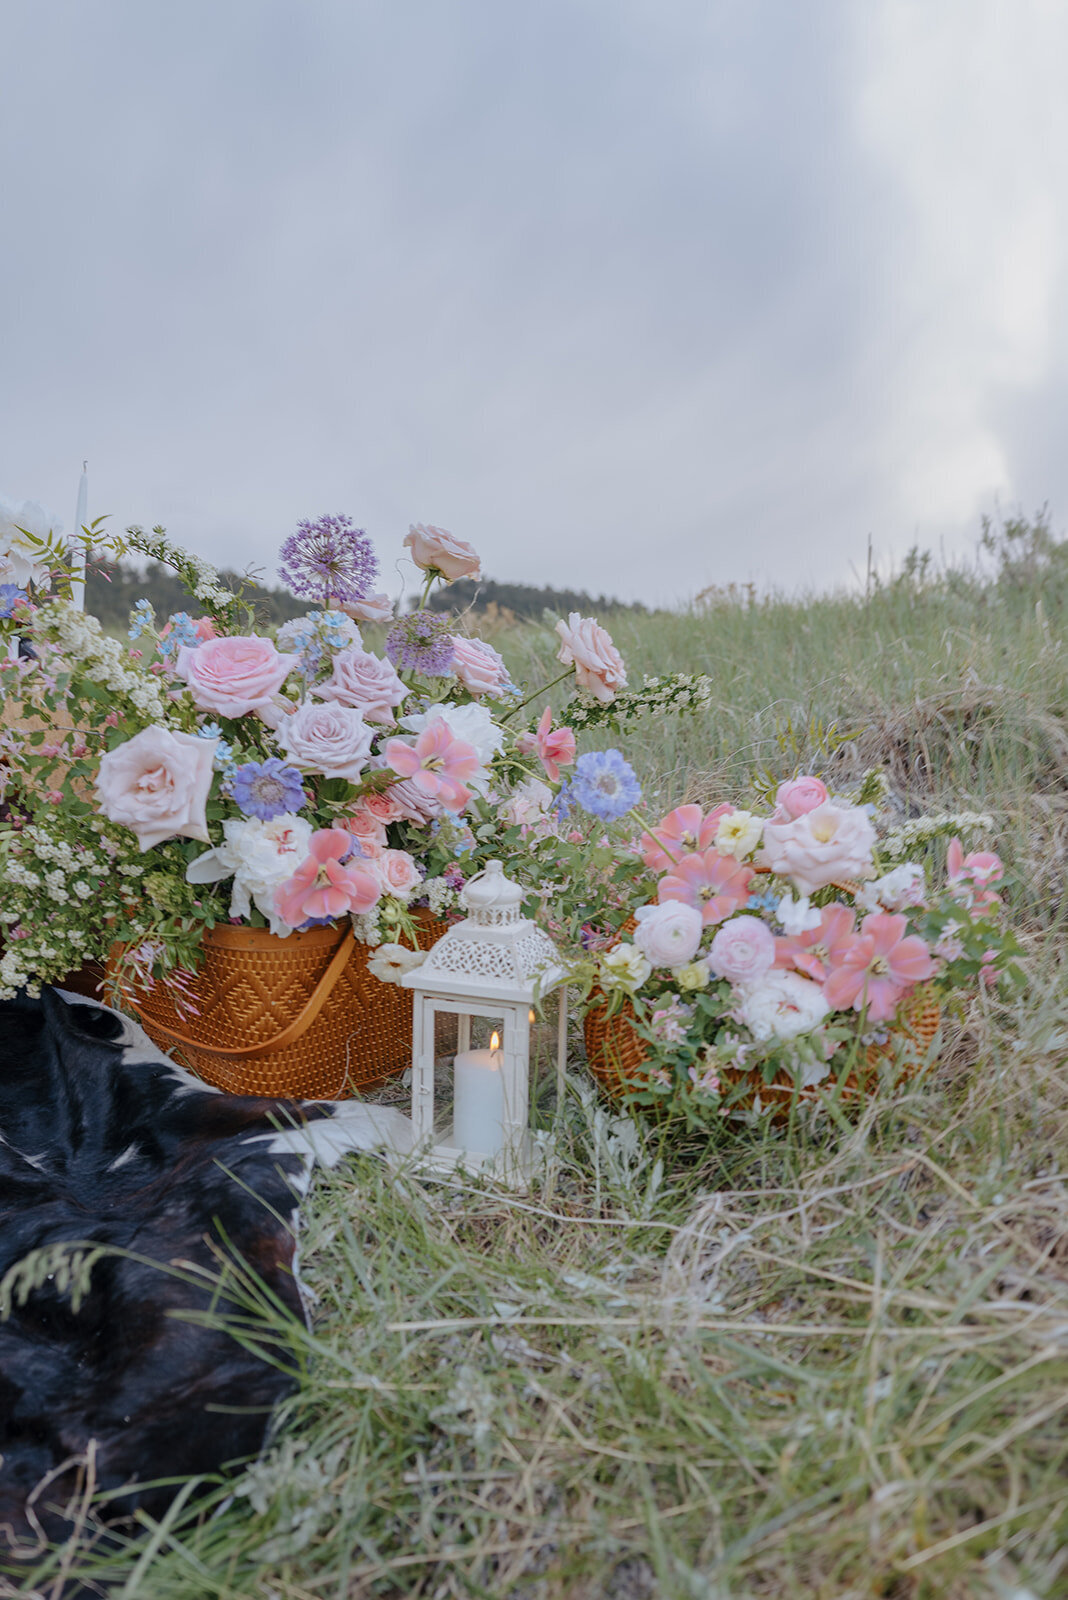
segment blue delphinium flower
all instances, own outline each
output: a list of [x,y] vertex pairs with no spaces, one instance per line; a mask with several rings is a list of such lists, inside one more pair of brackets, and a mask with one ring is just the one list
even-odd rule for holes
[[160,652],[165,658],[178,651],[182,645],[197,649],[201,641],[196,631],[196,625],[188,612],[180,612],[170,615],[167,626],[170,630],[165,637],[161,638],[159,646]]
[[640,801],[641,791],[635,772],[617,749],[600,752],[590,752],[578,758],[569,787],[569,799],[603,821],[612,821],[622,816]]
[[747,903],[747,910],[762,911],[772,913],[777,912],[780,896],[774,892],[769,891],[761,894],[751,894]]
[[28,604],[28,593],[15,584],[1,584],[0,589],[0,618],[9,619],[13,617],[18,606]]
[[154,608],[147,599],[142,598],[136,602],[131,613],[128,631],[128,638],[132,641],[140,637],[143,631],[153,627],[155,620]]
[[237,769],[231,780],[231,792],[236,803],[246,815],[268,821],[284,814],[297,811],[306,803],[307,797],[299,770],[284,763],[280,758],[271,757],[260,763],[248,763]]

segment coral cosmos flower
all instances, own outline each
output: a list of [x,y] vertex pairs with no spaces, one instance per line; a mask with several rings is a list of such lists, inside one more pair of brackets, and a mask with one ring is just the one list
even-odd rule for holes
[[795,968],[818,982],[823,982],[832,968],[839,965],[855,940],[856,921],[853,912],[842,903],[833,903],[821,909],[819,925],[796,935],[776,938],[775,967],[779,969]]
[[686,855],[674,866],[673,872],[661,879],[658,889],[658,901],[678,900],[700,909],[705,926],[722,922],[748,903],[752,869],[713,849]]
[[401,739],[390,739],[385,747],[384,754],[389,766],[403,778],[411,780],[416,789],[449,810],[460,812],[471,797],[464,783],[478,772],[480,764],[478,753],[472,745],[454,737],[443,718],[437,717],[428,723],[412,745]]
[[725,803],[715,808],[705,816],[700,806],[693,804],[681,805],[669,813],[652,829],[641,836],[642,852],[645,865],[654,871],[663,871],[674,867],[683,856],[692,853],[701,853],[712,847],[720,820],[733,812],[734,807]]
[[866,1006],[871,1021],[888,1021],[892,1019],[903,996],[914,984],[933,976],[936,965],[924,940],[917,935],[907,935],[906,915],[878,912],[864,917],[859,933],[844,951],[824,983],[824,995],[831,1008],[861,1010]]
[[966,900],[975,915],[989,906],[1000,903],[1000,898],[988,885],[998,882],[1003,878],[1003,864],[995,852],[973,852],[965,856],[959,838],[953,838],[947,850],[947,878],[957,897]]
[[275,905],[278,913],[291,928],[297,928],[310,921],[330,920],[347,913],[361,914],[370,910],[382,895],[378,877],[363,864],[352,835],[342,828],[319,829],[309,840],[309,853],[296,872],[276,890]]

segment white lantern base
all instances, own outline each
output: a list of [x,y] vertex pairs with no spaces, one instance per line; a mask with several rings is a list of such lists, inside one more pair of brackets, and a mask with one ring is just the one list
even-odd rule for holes
[[523,1132],[515,1142],[493,1155],[467,1150],[455,1143],[448,1123],[436,1128],[433,1140],[416,1146],[411,1120],[404,1116],[404,1124],[381,1150],[396,1165],[411,1165],[417,1170],[428,1173],[460,1171],[491,1177],[517,1190],[527,1189],[536,1170],[538,1155],[530,1132]]

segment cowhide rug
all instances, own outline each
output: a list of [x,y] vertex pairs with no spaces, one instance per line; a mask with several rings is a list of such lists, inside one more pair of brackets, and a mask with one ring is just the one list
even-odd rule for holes
[[[244,1310],[195,1276],[197,1267],[219,1280],[220,1252],[242,1257],[294,1318],[304,1316],[294,1265],[296,1210],[316,1159],[330,1165],[346,1152],[404,1136],[399,1112],[350,1103],[318,1104],[228,1096],[208,1088],[161,1053],[135,1023],[106,1008],[46,988],[41,998],[0,1002],[0,1283],[6,1277],[10,1313],[0,1325],[0,1547],[17,1557],[69,1531],[74,1508],[91,1478],[106,1495],[106,1518],[129,1517],[138,1507],[159,1518],[177,1490],[152,1481],[216,1471],[260,1451],[273,1408],[296,1381],[217,1328],[199,1326],[185,1314]],[[25,1268],[10,1272],[33,1253],[71,1241],[93,1241],[131,1254],[103,1254],[92,1267],[87,1294],[76,1310],[61,1270],[33,1287],[22,1305],[16,1291],[35,1281]],[[183,1263],[175,1275],[153,1264]]]

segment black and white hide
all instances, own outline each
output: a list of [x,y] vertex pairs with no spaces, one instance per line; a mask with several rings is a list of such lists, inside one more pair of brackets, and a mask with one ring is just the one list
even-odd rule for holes
[[41,998],[0,1002],[0,1280],[32,1253],[71,1241],[91,1241],[130,1254],[104,1253],[92,1267],[87,1294],[76,1311],[60,1274],[42,1280],[19,1305],[20,1272],[8,1277],[9,1316],[0,1323],[0,1545],[14,1551],[70,1531],[70,1508],[85,1492],[89,1459],[97,1489],[108,1493],[105,1518],[125,1517],[139,1507],[158,1518],[177,1490],[172,1486],[134,1488],[162,1479],[212,1472],[259,1452],[274,1405],[294,1387],[294,1379],[218,1328],[197,1326],[196,1314],[246,1311],[213,1291],[222,1252],[242,1258],[290,1314],[304,1317],[294,1265],[296,1210],[316,1159],[330,1165],[346,1152],[404,1138],[404,1118],[388,1108],[236,1097],[211,1090],[161,1053],[135,1023],[106,1008],[46,988]]

